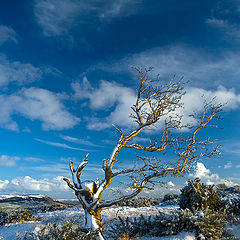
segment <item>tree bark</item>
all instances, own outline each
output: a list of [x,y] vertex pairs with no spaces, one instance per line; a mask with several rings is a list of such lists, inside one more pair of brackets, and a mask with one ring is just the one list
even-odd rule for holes
[[90,231],[94,232],[98,231],[98,235],[97,240],[104,240],[102,225],[101,212],[102,210],[99,208],[95,210],[89,209],[85,209],[85,228]]

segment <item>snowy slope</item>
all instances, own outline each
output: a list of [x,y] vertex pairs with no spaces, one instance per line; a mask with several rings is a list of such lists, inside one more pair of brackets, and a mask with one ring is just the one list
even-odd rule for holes
[[[43,222],[30,222],[14,224],[9,224],[5,226],[0,226],[0,240],[12,240],[16,239],[16,235],[19,231],[22,235],[26,231],[32,231],[36,228],[38,228],[44,224],[49,223],[56,223],[58,224],[62,222],[66,222],[67,219],[74,223],[79,224],[84,221],[83,214],[83,210],[80,208],[72,208],[70,209],[60,210],[52,212],[48,212],[39,214],[43,219]],[[161,211],[165,212],[169,212],[174,209],[179,208],[176,206],[163,206],[165,207],[158,206],[153,207],[147,207],[137,208],[121,207],[109,209],[103,211],[103,218],[106,220],[110,219],[115,216],[118,211],[118,216],[136,216],[141,214],[146,215],[151,215],[156,214]],[[164,240],[195,240],[194,233],[181,232],[177,235],[173,236],[161,237],[142,237],[138,240]],[[233,226],[233,231],[236,237],[240,237],[240,225],[236,226]]]

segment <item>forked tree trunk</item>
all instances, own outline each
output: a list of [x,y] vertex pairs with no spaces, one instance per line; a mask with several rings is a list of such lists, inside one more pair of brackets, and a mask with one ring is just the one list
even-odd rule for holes
[[84,228],[89,230],[90,231],[94,232],[98,231],[98,235],[97,240],[104,240],[103,234],[101,214],[102,209],[97,209],[94,211],[90,211],[87,209],[85,209],[85,224]]

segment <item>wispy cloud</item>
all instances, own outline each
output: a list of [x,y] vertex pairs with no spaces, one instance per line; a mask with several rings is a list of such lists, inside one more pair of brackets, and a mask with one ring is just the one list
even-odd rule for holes
[[18,61],[14,61],[8,60],[5,56],[1,55],[0,56],[0,86],[7,86],[10,82],[14,82],[20,85],[28,84],[35,81],[40,79],[42,76],[43,72],[40,68],[36,67],[29,63],[22,63]]
[[69,172],[69,168],[67,164],[55,163],[53,164],[47,164],[39,166],[32,166],[27,168],[30,170],[32,170],[36,172],[42,172],[41,174],[41,176],[43,172],[45,174],[48,173],[53,173],[54,175],[59,174],[65,174],[63,175],[67,174],[68,176]]
[[239,139],[230,139],[228,142],[224,143],[223,148],[223,150],[224,152],[233,154],[240,155],[240,146]]
[[0,25],[0,46],[9,41],[14,43],[18,43],[17,36],[16,32],[10,27],[8,26]]
[[7,166],[11,167],[16,165],[16,162],[20,160],[20,157],[14,156],[1,155],[0,158],[0,166]]
[[70,146],[64,143],[54,142],[44,140],[36,138],[35,139],[35,140],[45,144],[57,147],[69,149],[80,151],[84,151],[91,152],[95,150],[90,150],[86,149],[78,148]]
[[29,162],[37,163],[42,162],[46,161],[42,159],[41,158],[33,157],[24,157],[23,160]]
[[88,25],[96,23],[100,24],[102,22],[107,22],[114,18],[125,17],[136,13],[138,10],[142,1],[132,0],[128,1],[120,0],[113,1],[109,0],[100,2],[98,1],[71,0],[70,0],[35,0],[34,12],[38,23],[42,28],[44,34],[48,36],[56,36],[69,34],[70,31],[77,25],[81,30],[87,23]]
[[220,37],[224,40],[233,43],[233,41],[240,43],[240,25],[236,23],[230,23],[228,22],[230,21],[221,19],[213,18],[209,18],[211,19],[207,19],[206,22],[208,24],[214,28],[218,29],[221,33]]
[[32,88],[25,89],[25,88],[11,95],[0,95],[1,112],[0,121],[0,127],[8,129],[18,131],[18,124],[12,119],[12,115],[17,113],[18,114],[32,120],[39,120],[42,122],[42,126],[44,130],[51,130],[49,129],[57,130],[68,129],[73,127],[79,123],[80,119],[68,112],[65,106],[62,102],[61,96],[60,95],[44,89],[36,88],[32,87]]
[[202,87],[203,85],[207,88],[215,88],[221,85],[226,87],[231,86],[240,89],[240,84],[239,80],[240,70],[237,63],[240,62],[240,55],[236,52],[222,52],[221,57],[214,56],[203,50],[196,49],[187,45],[176,45],[174,46],[168,46],[149,49],[135,54],[129,55],[121,59],[113,61],[100,63],[88,69],[91,71],[100,70],[108,72],[122,72],[124,71],[130,73],[135,79],[136,72],[131,69],[131,66],[135,66],[145,68],[153,67],[154,69],[150,72],[151,76],[155,77],[159,74],[159,79],[164,82],[168,81],[174,77],[177,79],[184,77],[184,79],[190,81],[191,86],[198,87]]
[[68,33],[69,28],[71,28],[75,18],[80,12],[81,8],[81,4],[78,4],[78,1],[54,0],[42,0],[38,1],[35,1],[35,5],[34,9],[35,15],[37,19],[37,22],[42,26],[44,34],[48,36],[57,36],[59,35]]
[[224,165],[224,167],[225,169],[232,168],[232,162],[230,160],[228,163]]
[[70,136],[60,135],[61,138],[67,141],[83,145],[95,147],[103,147],[99,145],[97,145],[87,140],[73,137]]

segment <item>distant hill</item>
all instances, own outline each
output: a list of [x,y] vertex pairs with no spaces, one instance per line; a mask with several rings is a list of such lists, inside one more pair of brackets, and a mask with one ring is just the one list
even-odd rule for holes
[[46,195],[0,195],[0,209],[7,209],[24,208],[39,212],[49,211],[53,211],[67,208],[72,206],[74,205],[69,203],[69,202],[65,203],[58,201],[57,201]]

